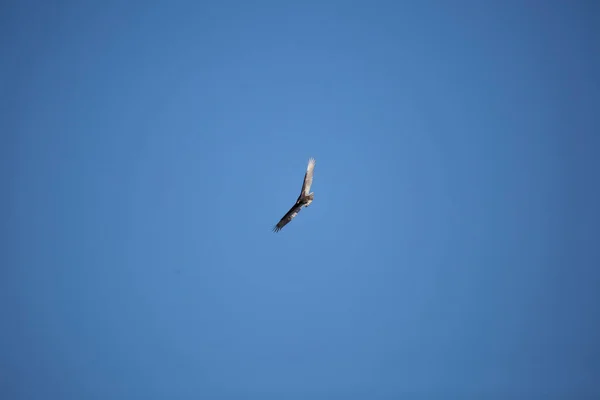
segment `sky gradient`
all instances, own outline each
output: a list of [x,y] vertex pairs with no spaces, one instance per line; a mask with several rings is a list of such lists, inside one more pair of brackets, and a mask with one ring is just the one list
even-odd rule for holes
[[[599,233],[600,7],[593,1],[511,1],[225,2],[6,2],[0,10],[0,109],[2,201],[2,244],[0,278],[0,399],[427,399],[598,398],[600,394],[600,260]],[[279,233],[270,231],[297,199],[308,157],[315,157],[314,202]]]

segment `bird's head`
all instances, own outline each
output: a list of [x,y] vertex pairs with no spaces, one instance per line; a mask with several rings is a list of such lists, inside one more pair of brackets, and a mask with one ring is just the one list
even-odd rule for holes
[[308,207],[313,201],[314,197],[314,193],[310,193],[305,197],[304,202],[305,206]]

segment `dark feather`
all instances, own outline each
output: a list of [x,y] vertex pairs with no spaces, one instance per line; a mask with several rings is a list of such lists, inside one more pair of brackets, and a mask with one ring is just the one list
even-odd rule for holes
[[287,224],[300,212],[302,207],[300,204],[296,203],[284,216],[277,224],[273,229],[274,233],[279,231]]

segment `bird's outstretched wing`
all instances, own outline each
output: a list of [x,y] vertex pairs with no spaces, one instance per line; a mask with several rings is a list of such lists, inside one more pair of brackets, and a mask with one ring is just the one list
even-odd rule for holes
[[278,232],[295,217],[300,211],[302,207],[298,204],[295,204],[284,216],[277,224],[273,229],[274,232]]
[[302,188],[301,195],[307,196],[310,192],[310,188],[312,184],[313,178],[313,174],[315,163],[316,162],[314,158],[310,158],[308,164],[304,179]]

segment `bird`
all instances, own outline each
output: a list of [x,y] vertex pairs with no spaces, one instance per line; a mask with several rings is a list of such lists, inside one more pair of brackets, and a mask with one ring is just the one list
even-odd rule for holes
[[307,207],[314,201],[314,193],[309,191],[313,180],[313,175],[315,163],[315,159],[311,157],[308,162],[307,168],[305,174],[301,192],[294,205],[281,219],[273,228],[273,232],[278,232],[294,218],[296,217],[303,207]]

